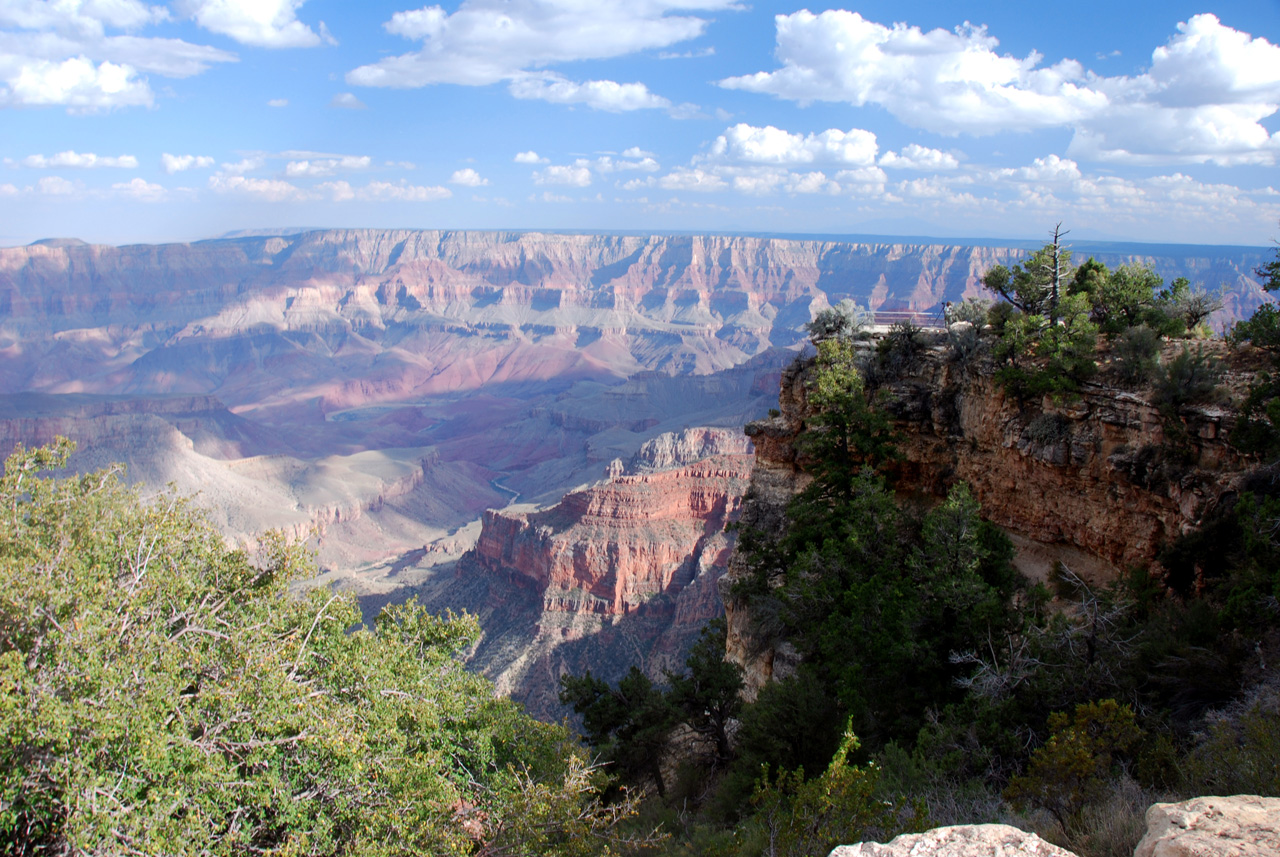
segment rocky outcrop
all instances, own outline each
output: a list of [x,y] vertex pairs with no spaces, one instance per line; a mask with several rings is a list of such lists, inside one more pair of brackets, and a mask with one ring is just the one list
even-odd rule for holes
[[630,461],[627,468],[631,473],[654,471],[683,466],[712,456],[727,455],[750,455],[753,451],[749,440],[738,429],[699,427],[664,433],[644,443]]
[[716,583],[725,570],[733,538],[724,525],[735,518],[749,479],[751,455],[716,455],[670,469],[619,476],[569,494],[559,503],[542,511],[494,510],[487,511],[475,547],[458,562],[454,585],[430,605],[466,609],[479,615],[484,635],[470,662],[495,680],[499,691],[524,703],[535,716],[557,721],[568,713],[556,699],[561,675],[590,673],[614,682],[634,665],[661,682],[664,670],[680,670],[689,646],[708,620],[723,614]]
[[831,851],[829,857],[1077,857],[1074,853],[1045,841],[1035,834],[1006,825],[996,824],[981,824],[938,828],[918,834],[905,834],[897,837],[887,844],[868,843],[840,846]]
[[[897,376],[880,379],[900,437],[895,487],[906,498],[936,503],[956,481],[967,481],[987,517],[1051,560],[1057,547],[1063,561],[1090,560],[1093,574],[1108,575],[1130,565],[1151,565],[1160,547],[1199,525],[1220,499],[1231,494],[1248,464],[1226,441],[1234,420],[1231,408],[1213,405],[1184,408],[1175,423],[1166,420],[1143,392],[1109,384],[1106,370],[1074,400],[1020,402],[1004,393],[987,363],[954,363],[943,346],[928,350]],[[768,532],[781,532],[787,503],[809,478],[795,443],[810,416],[806,392],[811,362],[799,361],[781,373],[779,415],[746,426],[755,448],[756,464],[741,523]],[[735,556],[722,583],[730,627],[728,657],[745,668],[750,692],[791,667],[790,649],[756,637],[748,611],[731,597],[732,582],[746,572],[745,557]],[[1248,358],[1230,354],[1220,342],[1204,346],[1228,359],[1224,385],[1238,392],[1254,375]]]
[[474,552],[475,562],[488,573],[520,578],[541,592],[545,610],[622,616],[659,595],[675,595],[693,580],[700,566],[724,568],[729,554],[723,527],[735,516],[750,473],[752,458],[747,455],[717,455],[677,468],[616,478],[568,495],[552,508],[535,512],[487,510]]
[[1158,803],[1149,808],[1147,815],[1148,831],[1136,848],[1134,857],[1272,857],[1280,853],[1280,798],[1241,795],[1229,797],[1201,797],[1178,803]]

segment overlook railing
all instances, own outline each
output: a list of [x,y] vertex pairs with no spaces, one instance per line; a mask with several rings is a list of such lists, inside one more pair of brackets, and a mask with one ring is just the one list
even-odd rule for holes
[[928,311],[897,310],[883,311],[875,311],[871,313],[872,319],[871,328],[873,332],[887,331],[893,324],[908,321],[923,329],[942,330],[946,328],[943,310]]

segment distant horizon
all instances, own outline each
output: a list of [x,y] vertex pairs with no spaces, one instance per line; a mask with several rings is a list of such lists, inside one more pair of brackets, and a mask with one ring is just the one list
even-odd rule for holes
[[[827,241],[845,243],[887,243],[920,245],[1012,248],[1034,250],[1050,242],[1048,235],[1043,239],[1000,236],[958,236],[864,232],[793,232],[715,229],[616,229],[513,227],[476,228],[470,227],[354,226],[248,227],[203,237],[170,240],[109,242],[88,240],[75,236],[47,236],[20,243],[0,244],[0,250],[37,245],[55,245],[65,242],[94,246],[126,247],[175,245],[279,236],[284,237],[314,232],[363,231],[392,231],[493,234],[500,233],[564,235],[608,235],[650,237],[715,236],[801,241]],[[1266,244],[1154,241],[1096,238],[1085,235],[1077,238],[1072,230],[1062,242],[1069,248],[1092,250],[1096,252],[1120,252],[1121,248],[1146,247],[1192,252],[1197,248],[1269,252],[1280,242]]]

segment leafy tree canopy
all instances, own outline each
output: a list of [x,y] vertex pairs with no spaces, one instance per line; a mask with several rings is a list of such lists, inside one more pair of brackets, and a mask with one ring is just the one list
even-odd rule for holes
[[54,447],[13,452],[0,484],[0,778],[0,853],[289,854],[594,854],[620,811],[595,802],[597,778],[564,728],[534,722],[514,703],[496,697],[489,682],[464,670],[454,655],[476,637],[477,623],[468,616],[433,617],[413,602],[382,611],[373,630],[361,629],[354,597],[315,589],[295,598],[287,586],[314,571],[310,557],[278,536],[267,537],[257,559],[225,545],[219,533],[186,501],[168,496],[147,504],[120,481],[119,468],[60,480],[41,473],[64,465],[74,445],[62,439]]

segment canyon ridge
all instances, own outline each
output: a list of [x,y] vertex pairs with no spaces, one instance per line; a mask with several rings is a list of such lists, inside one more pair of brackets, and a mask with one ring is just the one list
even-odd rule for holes
[[[945,303],[982,295],[980,278],[991,266],[1021,261],[1030,247],[695,235],[653,236],[387,230],[370,229],[240,237],[171,245],[110,247],[60,239],[0,250],[0,453],[67,435],[80,445],[72,465],[82,471],[120,460],[144,490],[193,494],[229,538],[250,542],[269,527],[315,543],[322,571],[318,584],[352,587],[370,615],[386,602],[416,595],[433,606],[477,611],[486,629],[474,661],[542,716],[556,715],[555,677],[589,667],[609,679],[636,662],[652,675],[676,666],[700,625],[723,610],[715,584],[728,564],[732,536],[724,534],[751,479],[752,449],[741,428],[776,406],[783,372],[806,341],[804,326],[816,312],[849,297],[890,319],[937,320]],[[1227,290],[1217,325],[1246,316],[1266,298],[1251,272],[1269,256],[1266,248],[1080,244],[1075,261],[1150,265],[1162,276]]]

